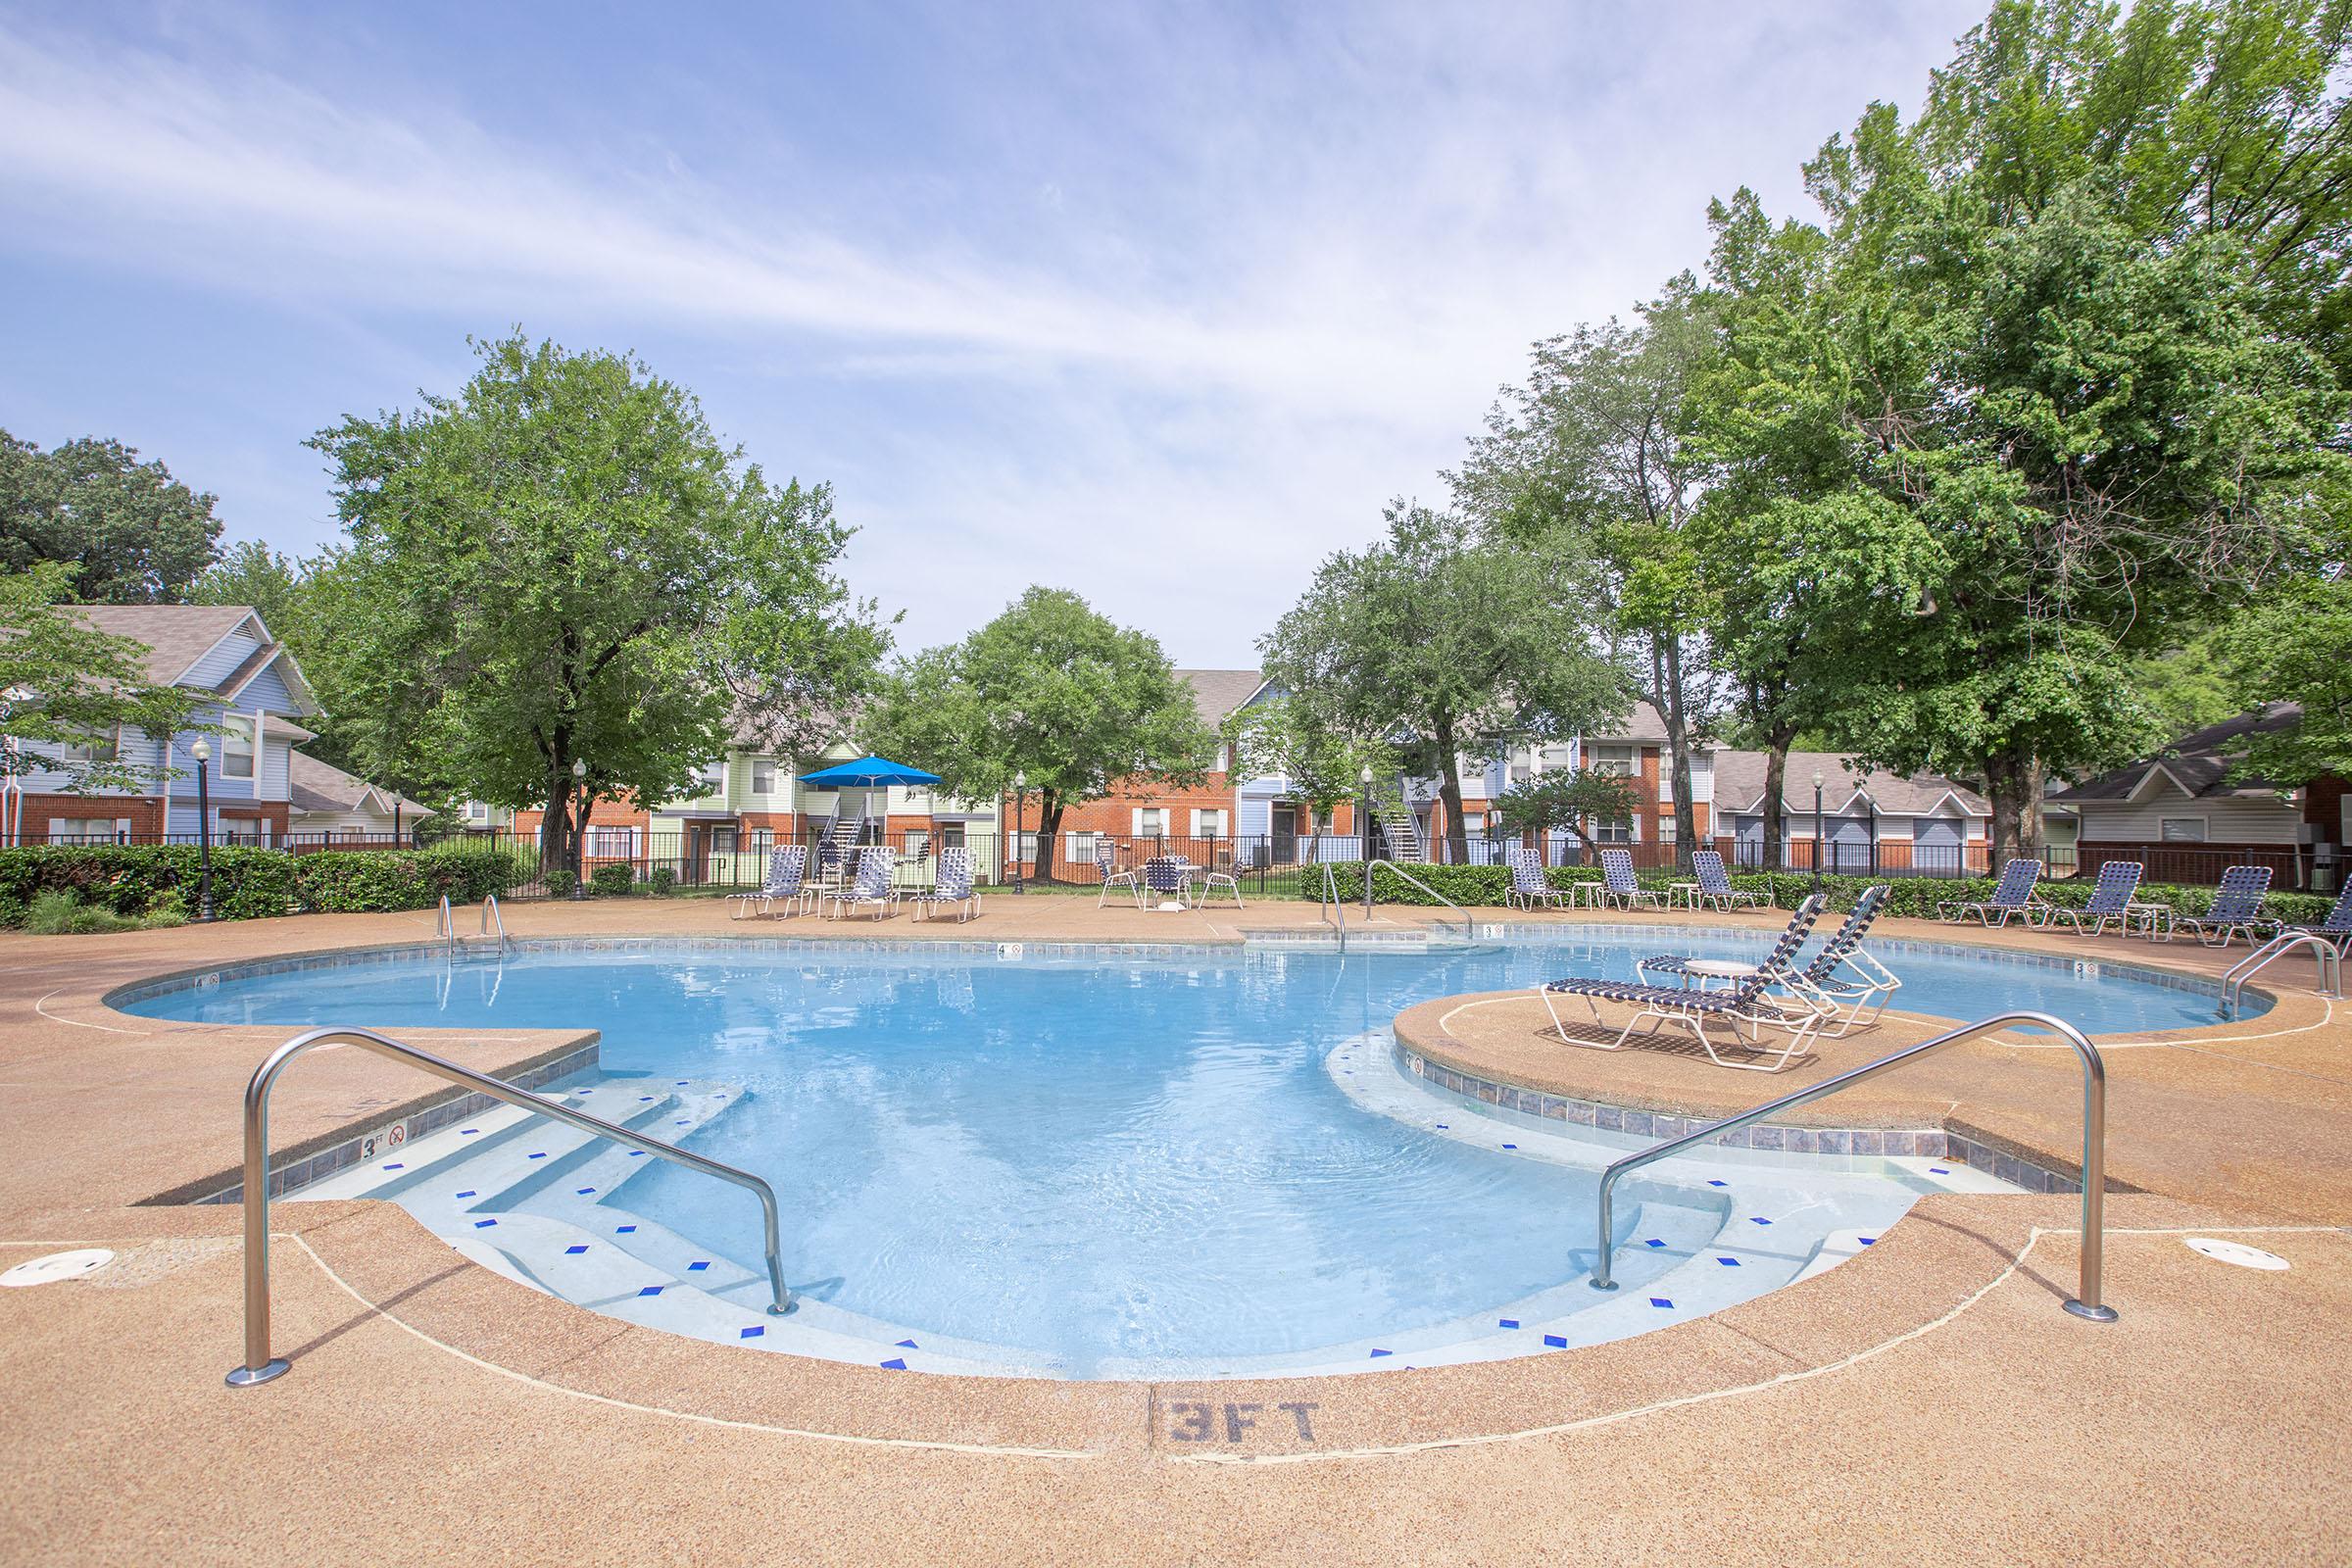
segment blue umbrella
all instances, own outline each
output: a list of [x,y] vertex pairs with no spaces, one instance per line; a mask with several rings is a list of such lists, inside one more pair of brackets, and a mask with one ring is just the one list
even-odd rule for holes
[[938,775],[869,755],[853,760],[840,763],[803,776],[802,781],[805,785],[865,787],[935,785],[940,782]]

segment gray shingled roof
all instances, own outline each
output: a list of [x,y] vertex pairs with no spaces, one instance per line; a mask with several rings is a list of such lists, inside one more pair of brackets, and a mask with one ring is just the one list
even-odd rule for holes
[[[1882,768],[1863,768],[1850,758],[1830,754],[1791,751],[1787,760],[1783,796],[1785,812],[1810,812],[1814,807],[1812,778],[1817,769],[1824,775],[1823,806],[1830,814],[1849,814],[1857,792],[1865,795],[1882,814],[1922,816],[1950,797],[1968,816],[1989,816],[1989,805],[1984,798],[1945,777],[1930,773],[1903,775]],[[1714,802],[1719,812],[1751,813],[1761,810],[1768,755],[1758,751],[1721,750],[1714,752]]]
[[2063,802],[2109,802],[2130,799],[2154,768],[2161,767],[2192,798],[2267,795],[2297,787],[2302,781],[2279,781],[2260,778],[2229,779],[2229,770],[2244,753],[2248,737],[2289,729],[2301,723],[2301,706],[2290,702],[2276,702],[2181,736],[2153,758],[2143,759],[2084,780],[2051,798]]
[[80,607],[79,615],[103,633],[134,639],[147,649],[147,679],[160,686],[174,683],[187,668],[254,612],[250,607],[222,606],[130,605]]
[[[289,755],[289,800],[295,810],[340,812],[354,810],[370,786],[364,780],[297,750]],[[419,818],[433,814],[432,810],[403,797],[398,798],[404,818]],[[380,791],[389,798],[394,792]]]
[[1175,672],[1192,686],[1197,710],[1202,722],[1213,728],[1219,726],[1225,717],[1248,701],[1264,682],[1261,672],[1254,669],[1180,669]]

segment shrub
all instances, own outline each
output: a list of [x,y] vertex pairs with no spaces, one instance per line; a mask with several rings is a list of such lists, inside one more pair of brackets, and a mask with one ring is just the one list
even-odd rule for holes
[[74,892],[64,889],[49,889],[36,894],[30,902],[25,928],[35,934],[48,935],[65,934],[72,930],[74,917],[81,907],[79,900]]
[[650,874],[648,881],[649,891],[656,896],[667,896],[673,892],[678,876],[674,868],[663,865],[655,867]]
[[624,896],[634,892],[634,872],[632,866],[624,862],[600,865],[589,875],[592,892],[600,896]]
[[[224,846],[212,852],[212,905],[217,917],[238,919],[310,911],[382,910],[430,906],[445,893],[455,902],[475,902],[488,893],[505,891],[520,879],[518,861],[505,851],[464,847],[425,851],[325,852],[297,856],[278,850]],[[34,901],[45,892],[69,892],[81,906],[126,917],[186,918],[196,905],[202,860],[197,846],[38,846],[0,851],[0,923],[28,922]]]
[[549,896],[553,898],[570,898],[580,884],[577,874],[567,869],[558,868],[545,872],[544,882]]

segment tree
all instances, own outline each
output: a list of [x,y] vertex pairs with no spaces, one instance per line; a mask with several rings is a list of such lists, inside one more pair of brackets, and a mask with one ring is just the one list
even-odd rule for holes
[[1395,749],[1382,738],[1347,735],[1321,726],[1312,708],[1287,696],[1276,696],[1234,711],[1225,720],[1222,733],[1230,753],[1232,777],[1282,777],[1292,797],[1307,806],[1320,823],[1328,821],[1338,804],[1359,798],[1365,769],[1376,779],[1393,778],[1398,766]]
[[1627,774],[1586,767],[1537,774],[1510,787],[1494,802],[1496,812],[1506,830],[1538,834],[1540,844],[1547,843],[1550,829],[1563,826],[1575,834],[1589,854],[1598,846],[1589,830],[1590,822],[1629,818],[1638,805],[1639,791],[1634,779]]
[[39,770],[63,771],[74,794],[104,789],[143,790],[172,773],[168,766],[143,766],[125,758],[115,741],[122,730],[166,737],[186,729],[199,701],[198,692],[149,682],[143,646],[133,639],[102,633],[59,600],[71,582],[72,568],[61,563],[41,563],[23,572],[0,573],[0,779]]
[[1119,627],[1068,591],[1034,586],[997,617],[958,644],[926,650],[905,662],[864,715],[858,730],[867,749],[937,772],[945,794],[969,799],[996,799],[1014,788],[1016,774],[1040,799],[1035,875],[1052,878],[1060,822],[1069,807],[1104,797],[1120,780],[1154,780],[1177,786],[1199,783],[1214,760],[1217,735],[1200,720],[1190,687],[1175,672],[1157,641],[1144,632]]
[[1322,564],[1309,590],[1259,644],[1268,680],[1289,694],[1315,727],[1328,734],[1393,743],[1409,767],[1438,778],[1453,858],[1468,859],[1458,764],[1466,750],[1520,738],[1545,739],[1579,731],[1624,711],[1626,688],[1622,671],[1594,650],[1594,569],[1560,533],[1523,547],[1486,540],[1465,519],[1398,500],[1387,510],[1388,537],[1361,552],[1334,554]]
[[1527,540],[1564,529],[1576,550],[1596,562],[1609,610],[1603,631],[1623,646],[1635,695],[1653,706],[1663,723],[1680,856],[1699,842],[1691,779],[1693,753],[1720,707],[1708,659],[1709,603],[1690,529],[1710,474],[1701,451],[1684,440],[1690,390],[1716,354],[1715,329],[1694,280],[1686,274],[1671,281],[1661,298],[1639,307],[1637,321],[1586,325],[1536,345],[1528,385],[1506,389],[1461,470],[1451,476],[1458,503],[1497,537]]
[[140,463],[135,450],[116,440],[83,437],[46,452],[0,429],[0,571],[22,572],[39,561],[66,564],[65,597],[87,604],[172,603],[181,601],[191,581],[212,562],[221,525],[213,514],[216,498],[176,482],[161,462]]
[[761,469],[713,436],[695,398],[631,357],[530,344],[520,335],[475,345],[482,367],[456,398],[428,396],[418,411],[346,419],[311,441],[333,461],[349,550],[323,581],[337,637],[316,651],[342,711],[337,730],[368,772],[510,807],[545,806],[541,844],[548,865],[577,865],[576,808],[601,796],[656,805],[700,792],[698,772],[737,739],[774,751],[808,750],[834,735],[888,645],[870,602],[853,600],[833,569],[851,531],[834,520],[828,488],[769,484]]
[[281,641],[294,643],[296,626],[307,616],[304,601],[314,568],[310,563],[299,561],[257,541],[243,541],[226,549],[190,583],[184,598],[191,604],[250,607],[259,612],[265,624]]
[[2298,725],[2250,738],[2249,752],[2234,770],[2239,775],[2298,785],[2328,774],[2352,778],[2352,586],[2339,577],[2310,578],[2291,585],[2278,600],[2248,616],[2239,629],[2235,693],[2240,709],[2252,709],[2274,702],[2294,702],[2303,710]]

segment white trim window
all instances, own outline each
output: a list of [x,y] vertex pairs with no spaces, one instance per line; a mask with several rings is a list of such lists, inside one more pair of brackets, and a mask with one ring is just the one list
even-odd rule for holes
[[605,859],[628,859],[634,858],[635,829],[628,827],[592,826],[589,831],[588,857],[592,858]]
[[1165,807],[1147,808],[1135,808],[1132,812],[1133,836],[1140,838],[1151,837],[1164,837],[1169,831],[1169,813]]
[[777,791],[777,766],[775,758],[756,757],[751,761],[751,793],[756,796],[766,797],[774,795]]
[[127,835],[128,819],[99,818],[50,818],[48,842],[52,845],[111,844],[116,842],[119,834]]
[[[1098,836],[1094,831],[1074,831],[1066,834],[1063,855],[1066,861],[1072,864],[1091,863],[1095,858]],[[957,844],[962,843],[959,833],[952,842]]]
[[2165,843],[2204,843],[2207,839],[2208,822],[2205,816],[2178,816],[2159,818],[2159,840]]
[[253,728],[251,719],[229,717],[224,719],[220,751],[221,776],[225,778],[253,779],[256,774],[256,753]]
[[94,732],[82,741],[66,744],[62,749],[64,760],[69,763],[84,765],[114,763],[120,760],[120,726],[103,732]]
[[1199,838],[1219,838],[1228,836],[1228,812],[1223,808],[1196,808],[1192,810],[1192,836]]

